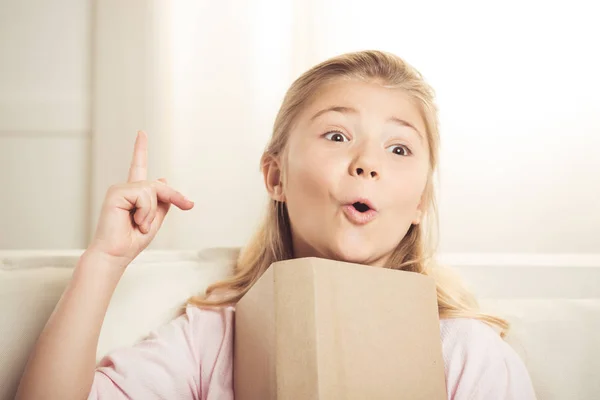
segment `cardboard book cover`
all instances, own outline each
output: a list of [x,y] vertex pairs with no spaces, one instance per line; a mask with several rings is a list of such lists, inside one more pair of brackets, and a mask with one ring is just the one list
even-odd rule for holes
[[234,388],[236,400],[383,399],[446,399],[446,392],[435,284],[432,278],[420,274],[315,258],[302,258],[274,263],[236,305],[234,357]]

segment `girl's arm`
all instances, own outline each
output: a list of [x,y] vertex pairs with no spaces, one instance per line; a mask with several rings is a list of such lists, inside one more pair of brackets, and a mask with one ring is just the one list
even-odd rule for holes
[[41,334],[34,348],[24,372],[17,394],[18,400],[37,399],[59,399],[63,400],[87,398],[93,380],[98,339],[105,314],[112,295],[125,268],[113,265],[107,257],[92,251],[86,251],[80,258],[74,271],[73,276]]
[[127,183],[114,185],[109,188],[103,203],[95,234],[88,249],[83,254],[74,270],[73,277],[63,294],[40,336],[28,362],[17,393],[17,399],[56,399],[65,400],[87,398],[94,378],[95,354],[100,331],[107,308],[114,291],[125,269],[151,242],[160,228],[172,204],[183,210],[190,210],[195,204],[168,185],[165,179],[154,181],[147,180],[147,134],[138,131]]
[[146,400],[171,399],[185,400],[215,398],[222,400],[232,399],[233,331],[234,312],[232,308],[217,310],[203,310],[193,307],[187,307],[185,314],[154,331],[146,338],[133,346],[121,348],[107,354],[96,367],[96,351],[100,330],[111,296],[122,273],[104,258],[93,253],[85,253],[74,271],[73,278],[44,329],[33,352],[18,390],[17,399],[90,399],[95,400],[142,399]]

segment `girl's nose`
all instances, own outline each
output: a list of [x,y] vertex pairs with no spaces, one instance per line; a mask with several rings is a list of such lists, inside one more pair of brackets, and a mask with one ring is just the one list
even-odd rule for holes
[[381,156],[377,143],[365,143],[361,146],[356,148],[357,152],[355,153],[348,170],[349,174],[357,178],[370,179],[378,180],[381,176],[381,171],[382,163]]
[[371,168],[367,168],[367,169],[361,167],[357,167],[355,173],[356,171],[356,176],[363,176],[369,178],[378,178],[379,175],[378,172]]

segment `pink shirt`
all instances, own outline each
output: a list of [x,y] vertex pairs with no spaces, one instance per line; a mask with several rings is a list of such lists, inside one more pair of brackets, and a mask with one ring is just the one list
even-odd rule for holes
[[[232,386],[233,360],[233,335],[234,309],[230,307],[217,311],[208,311],[189,306],[183,315],[150,334],[148,338],[131,347],[120,349],[112,352],[101,360],[96,371],[89,399],[141,399],[145,400],[160,399],[229,400],[234,398]],[[448,400],[503,400],[514,399],[525,400],[536,399],[527,370],[522,361],[513,349],[489,326],[479,321],[470,319],[449,319],[440,321],[442,346],[446,377]]]

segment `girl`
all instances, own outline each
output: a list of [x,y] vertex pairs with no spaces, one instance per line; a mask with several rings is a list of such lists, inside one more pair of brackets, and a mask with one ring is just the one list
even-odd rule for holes
[[[448,399],[535,399],[528,373],[519,357],[501,338],[508,326],[504,320],[479,313],[473,299],[463,288],[431,267],[424,217],[431,222],[435,210],[433,176],[438,160],[439,135],[433,92],[416,70],[395,55],[374,50],[341,55],[313,67],[293,83],[284,99],[274,125],[273,136],[262,157],[261,167],[271,204],[262,226],[240,256],[233,276],[208,288],[206,296],[190,298],[184,314],[131,348],[114,351],[94,366],[95,352],[102,323],[110,298],[125,268],[154,238],[172,204],[185,211],[194,207],[192,202],[166,184],[166,180],[148,181],[146,174],[147,136],[139,132],[127,183],[110,187],[106,196],[95,236],[77,264],[72,279],[37,342],[22,379],[18,395],[19,399],[232,399],[232,360],[233,306],[273,262],[298,257],[320,257],[432,275],[436,280]],[[200,306],[220,306],[212,310]]]

